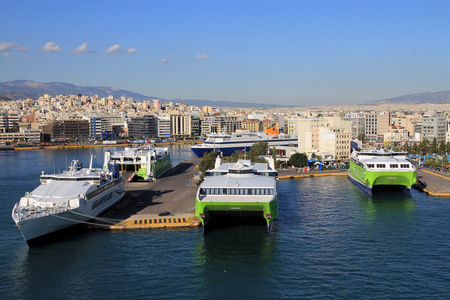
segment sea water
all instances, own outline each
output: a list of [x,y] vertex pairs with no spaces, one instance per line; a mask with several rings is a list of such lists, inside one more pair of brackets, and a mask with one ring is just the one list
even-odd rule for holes
[[[29,249],[11,218],[12,207],[26,191],[32,191],[39,183],[39,175],[43,170],[47,173],[62,172],[73,158],[83,161],[85,166],[89,165],[90,154],[94,155],[94,167],[102,166],[104,148],[91,149],[6,151],[0,152],[0,264],[0,299],[208,299],[267,299],[271,298],[294,299],[352,299],[357,298],[384,299],[442,299],[450,296],[450,199],[431,197],[413,190],[410,196],[388,193],[372,199],[344,177],[330,177],[278,180],[279,218],[275,221],[272,234],[267,236],[264,225],[244,221],[217,227],[204,236],[201,228],[126,231],[83,230],[74,232],[69,231],[59,242]],[[172,159],[175,165],[186,158],[194,157],[188,146],[171,146]]]

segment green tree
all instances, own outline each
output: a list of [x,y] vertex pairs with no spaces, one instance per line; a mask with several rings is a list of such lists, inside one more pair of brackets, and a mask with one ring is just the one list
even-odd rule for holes
[[434,137],[432,143],[431,142],[430,147],[431,153],[437,153],[438,146],[437,143],[437,139],[438,138]]
[[321,156],[314,153],[312,153],[311,158],[316,159],[314,160],[322,161],[322,157]]
[[266,155],[268,151],[268,143],[263,141],[257,141],[259,142],[255,142],[251,148],[251,150],[255,150],[256,155]]
[[412,154],[418,154],[419,152],[419,148],[417,144],[418,143],[414,143],[412,146],[411,150]]
[[423,154],[430,153],[431,151],[430,143],[428,139],[426,139],[422,141],[419,146],[419,153]]
[[304,153],[296,153],[292,155],[289,160],[289,164],[294,166],[297,167],[303,167],[307,165],[307,155]]
[[439,145],[438,153],[441,155],[445,155],[446,151],[446,146],[444,141],[441,141],[441,143]]
[[409,152],[409,145],[407,141],[406,141],[403,146],[403,151],[408,152]]
[[213,169],[215,165],[215,161],[217,154],[213,151],[212,151],[204,154],[203,158],[198,167],[203,176],[207,170],[209,170]]
[[366,135],[362,133],[358,135],[357,138],[358,140],[362,141],[362,142],[364,145],[367,141]]
[[232,153],[231,157],[232,161],[237,162],[239,159],[239,155],[240,157],[239,153],[235,152],[236,153]]

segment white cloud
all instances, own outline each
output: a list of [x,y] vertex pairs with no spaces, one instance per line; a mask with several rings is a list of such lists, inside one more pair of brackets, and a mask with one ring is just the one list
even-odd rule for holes
[[58,52],[62,50],[62,47],[53,42],[48,42],[41,50],[41,51],[48,52]]
[[108,53],[112,55],[119,55],[136,53],[138,50],[135,48],[130,48],[127,50],[123,50],[120,45],[121,44],[117,44],[112,46],[105,51],[105,53]]
[[210,57],[209,55],[205,54],[200,54],[195,58],[202,60],[209,59]]
[[28,46],[23,46],[15,43],[9,42],[0,42],[0,51],[9,51],[15,49],[22,51],[24,51],[29,49]]
[[88,45],[87,43],[83,43],[82,45],[70,51],[70,53],[75,54],[84,53],[88,53],[92,54],[97,52],[95,51],[91,51],[88,49]]
[[135,48],[130,48],[124,52],[126,53],[124,54],[129,54],[136,53],[138,50]]
[[164,58],[160,60],[159,63],[162,64],[167,64],[171,61],[170,60],[169,58]]
[[5,52],[7,53],[0,53],[0,57],[11,58],[12,58],[12,54],[9,52]]

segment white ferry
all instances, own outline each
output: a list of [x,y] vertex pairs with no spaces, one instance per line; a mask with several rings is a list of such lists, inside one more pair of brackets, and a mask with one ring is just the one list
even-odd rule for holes
[[214,169],[206,172],[206,178],[197,191],[195,215],[202,221],[204,228],[213,217],[259,217],[265,219],[268,233],[272,231],[273,220],[278,217],[277,187],[276,182],[277,172],[274,167],[274,163],[272,158],[268,163],[251,163],[250,160],[240,160],[236,163],[225,163],[221,164],[221,158],[217,157]]
[[108,152],[106,153],[105,164],[115,163],[121,166],[121,172],[130,171],[135,172],[135,176],[142,178],[145,181],[151,181],[161,176],[172,168],[171,160],[169,150],[167,147],[154,147],[148,144],[140,147],[128,147],[121,151],[116,151],[112,153]]
[[221,133],[215,133],[207,135],[206,141],[202,144],[195,145],[191,146],[192,151],[196,154],[197,157],[203,157],[206,152],[215,151],[221,152],[225,156],[230,156],[236,152],[249,151],[255,142],[262,141],[267,142],[269,147],[286,146],[298,146],[298,138],[296,135],[276,134],[268,134],[265,132],[251,132],[247,133],[235,133],[231,134]]
[[37,244],[50,234],[79,223],[85,222],[98,215],[122,199],[125,193],[124,186],[124,181],[117,165],[108,165],[108,169],[92,168],[92,156],[89,168],[83,168],[82,163],[77,160],[72,161],[68,170],[58,174],[48,175],[43,172],[40,177],[41,185],[31,192],[27,192],[14,207],[12,211],[12,217],[28,245],[32,246]]

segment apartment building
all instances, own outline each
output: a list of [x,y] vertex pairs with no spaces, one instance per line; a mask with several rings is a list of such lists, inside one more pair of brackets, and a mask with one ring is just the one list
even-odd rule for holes
[[52,121],[48,123],[43,126],[43,130],[44,134],[48,134],[51,140],[64,139],[71,139],[69,138],[78,139],[84,139],[89,138],[90,134],[89,121],[80,119],[70,119],[66,120],[60,120]]
[[259,132],[263,131],[263,122],[258,119],[246,119],[242,121],[242,128],[250,132]]
[[326,118],[303,119],[297,119],[295,127],[297,128],[298,142],[298,152],[302,153],[303,152],[308,154],[315,153],[319,154],[322,153],[332,154],[336,160],[345,160],[349,158],[350,154],[350,145],[352,133],[352,122],[339,117],[324,117]]
[[386,112],[374,113],[365,115],[365,135],[368,142],[373,143],[378,141],[383,139],[385,133],[389,131],[390,121],[390,112]]
[[443,113],[433,111],[429,111],[422,116],[421,133],[421,139],[423,142],[426,138],[431,142],[435,137],[437,140],[437,142],[445,141],[446,137],[446,133],[448,124],[447,120]]
[[128,132],[129,137],[134,138],[145,138],[156,137],[158,134],[158,122],[156,117],[151,115],[146,116],[130,118],[127,122]]

